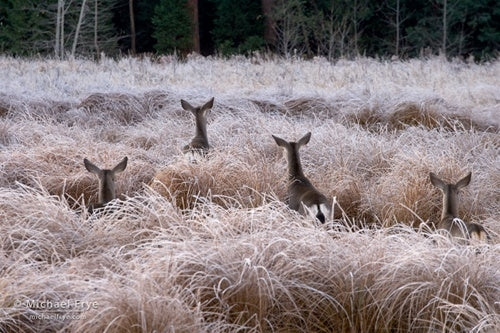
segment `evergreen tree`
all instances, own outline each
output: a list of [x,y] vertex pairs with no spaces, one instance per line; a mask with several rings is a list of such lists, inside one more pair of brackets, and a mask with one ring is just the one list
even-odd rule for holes
[[445,0],[433,0],[429,2],[423,0],[415,1],[406,0],[406,4],[410,7],[413,14],[412,19],[407,22],[406,30],[409,51],[411,56],[418,56],[422,50],[426,50],[430,53],[436,54],[442,48],[444,29],[446,29],[446,55],[451,57],[472,54],[480,58],[490,55],[494,55],[499,50],[500,38],[500,10],[497,0],[465,0],[447,1],[446,12],[446,26],[443,25],[444,5]]
[[211,0],[215,5],[215,12],[214,27],[212,31],[213,38],[217,48],[221,53],[226,55],[236,53],[247,53],[264,47],[264,18],[262,12],[261,2],[253,0]]
[[153,51],[153,47],[156,41],[153,37],[154,27],[151,19],[154,15],[154,9],[160,0],[148,0],[144,1],[138,1],[137,4],[136,22],[137,28],[137,52],[149,52]]
[[[223,54],[247,53],[264,47],[264,14],[274,28],[275,38],[269,38],[275,51],[287,57],[293,55],[310,57],[320,55],[333,59],[340,57],[352,57],[360,54],[370,56],[392,56],[411,57],[441,53],[449,57],[474,55],[477,60],[497,56],[500,46],[500,6],[496,0],[274,0],[266,13],[262,13],[262,3],[269,5],[270,1],[246,0],[205,0],[199,3],[199,37],[203,54],[211,54],[215,50]],[[119,40],[123,51],[130,49],[130,38],[120,37],[130,35],[129,2],[108,0],[0,0],[0,52],[21,56],[37,54],[64,57],[74,48],[76,55],[117,54]],[[150,51],[153,46],[158,52],[169,53],[177,51],[184,55],[193,49],[194,24],[187,0],[133,0],[137,35],[137,52]],[[78,39],[74,38],[79,21]]]
[[[81,13],[83,13],[81,25],[76,47],[77,54],[95,54],[97,50],[109,54],[113,54],[117,52],[114,26],[112,22],[112,11],[117,0],[89,0],[85,2],[85,6],[82,11],[82,2],[67,2],[63,7],[63,12],[58,14],[58,0],[5,0],[0,3],[0,23],[2,27],[0,31],[0,46],[5,52],[15,55],[31,55],[35,54],[48,55],[53,55],[57,44],[61,49],[56,51],[56,55],[63,56],[70,50],[74,40],[77,24]],[[60,38],[59,43],[56,43],[56,24],[58,15],[64,17]],[[97,26],[95,21],[96,15],[96,8],[97,4]]]
[[478,58],[496,56],[500,49],[500,6],[498,0],[460,0],[458,5],[456,11],[460,17],[453,29],[454,32],[459,35],[458,41],[457,54],[462,55],[471,54]]
[[171,53],[178,51],[184,54],[188,53],[192,50],[193,44],[193,23],[188,9],[186,0],[161,0],[155,8],[154,15],[152,19],[152,23],[155,28],[153,36],[157,41],[155,48],[159,53]]
[[40,53],[50,53],[53,49],[52,22],[52,18],[48,9],[53,1],[47,0],[4,0],[0,2],[0,47],[2,51],[15,55],[30,55]]

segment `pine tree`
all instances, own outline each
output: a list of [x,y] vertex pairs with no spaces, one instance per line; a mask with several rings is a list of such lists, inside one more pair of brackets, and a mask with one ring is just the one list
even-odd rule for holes
[[1,26],[0,33],[0,47],[2,51],[15,55],[30,55],[40,53],[46,53],[53,50],[51,30],[47,28],[51,25],[51,16],[48,9],[53,1],[47,0],[3,0],[0,4],[0,22]]
[[211,0],[215,5],[215,11],[214,28],[211,32],[218,51],[225,55],[237,53],[247,53],[262,48],[264,44],[264,18],[262,12],[261,2],[253,0]]
[[157,41],[155,48],[159,53],[172,53],[177,51],[183,54],[189,53],[192,49],[193,43],[193,23],[188,9],[186,0],[161,0],[155,8],[154,14],[152,21],[154,28],[153,36]]
[[0,21],[2,25],[0,32],[0,46],[4,51],[14,55],[55,55],[63,58],[71,49],[74,42],[79,19],[82,13],[82,19],[74,52],[79,55],[91,55],[101,51],[110,54],[117,53],[117,39],[112,20],[113,9],[118,0],[90,0],[83,2],[48,0],[5,0],[0,3]]

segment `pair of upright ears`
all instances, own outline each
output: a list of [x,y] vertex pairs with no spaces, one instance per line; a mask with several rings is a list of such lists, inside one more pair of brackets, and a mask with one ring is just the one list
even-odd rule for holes
[[181,105],[185,111],[190,111],[195,114],[202,113],[202,114],[213,107],[214,102],[214,98],[213,96],[210,100],[201,106],[197,107],[192,106],[190,103],[182,99],[181,100]]
[[[297,148],[299,148],[302,146],[307,144],[310,140],[311,136],[311,132],[309,132],[296,142]],[[274,135],[272,135],[272,136],[277,144],[279,146],[285,148],[290,147],[290,145],[294,142],[288,142],[285,140]]]
[[101,174],[106,171],[114,174],[117,173],[124,171],[127,165],[128,161],[128,157],[124,157],[118,164],[111,169],[102,169],[98,167],[87,159],[88,158],[84,158],[84,164],[86,169],[90,172],[95,174],[99,176]]
[[455,184],[447,183],[445,182],[441,179],[435,174],[431,172],[430,171],[429,175],[431,183],[436,187],[444,191],[447,186],[454,186],[457,190],[466,186],[470,183],[471,179],[471,172],[470,172],[465,176],[457,182]]

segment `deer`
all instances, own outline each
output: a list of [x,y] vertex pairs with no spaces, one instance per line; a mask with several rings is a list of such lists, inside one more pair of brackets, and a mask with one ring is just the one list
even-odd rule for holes
[[471,171],[469,173],[454,184],[445,182],[439,178],[436,174],[430,172],[429,175],[431,183],[442,191],[443,197],[443,205],[440,222],[437,224],[437,228],[447,230],[451,236],[459,238],[474,239],[484,241],[488,238],[488,236],[485,230],[481,225],[461,220],[458,216],[458,193],[460,189],[465,187],[471,182]]
[[183,147],[182,152],[186,155],[188,154],[205,156],[208,151],[210,147],[207,134],[207,121],[206,117],[207,111],[213,107],[214,101],[214,96],[209,101],[202,105],[203,106],[194,107],[189,103],[181,98],[181,105],[184,110],[192,112],[195,117],[195,136],[190,143]]
[[309,132],[296,142],[289,142],[272,134],[277,145],[283,148],[284,155],[287,161],[288,165],[289,186],[288,187],[288,205],[290,209],[297,211],[303,215],[310,214],[322,223],[326,222],[326,216],[330,217],[331,213],[331,205],[325,196],[320,191],[316,189],[303,172],[299,154],[299,148],[309,142],[311,137],[311,132]]
[[89,206],[88,212],[92,214],[94,210],[105,207],[108,203],[116,198],[115,183],[115,178],[116,174],[124,171],[127,165],[128,157],[124,157],[118,164],[111,169],[101,169],[91,162],[86,158],[84,158],[84,165],[87,170],[97,176],[99,183],[98,202]]

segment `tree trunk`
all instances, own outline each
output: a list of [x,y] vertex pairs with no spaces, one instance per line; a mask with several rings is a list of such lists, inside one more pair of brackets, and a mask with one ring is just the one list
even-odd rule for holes
[[399,57],[399,53],[400,35],[400,0],[397,0],[396,7],[396,45],[395,49],[396,51],[396,56]]
[[66,10],[65,9],[65,5],[64,0],[61,0],[61,13],[60,32],[60,57],[61,59],[64,58],[65,54],[64,35],[65,29],[64,31],[65,19],[65,14]]
[[134,9],[133,0],[129,0],[129,9],[130,19],[131,39],[131,48],[130,53],[133,55],[137,54],[136,53],[136,33],[135,24]]
[[77,42],[79,35],[80,30],[82,21],[83,19],[86,1],[87,0],[83,0],[82,3],[81,9],[77,25],[75,33],[75,35],[72,47],[71,56],[73,58],[74,58],[76,50]]
[[58,0],[57,7],[56,27],[55,45],[54,50],[56,59],[60,57],[60,44],[61,24],[62,8],[60,8],[64,5],[62,4],[62,0]]
[[264,16],[264,38],[266,42],[270,44],[274,44],[276,41],[276,37],[275,32],[273,27],[274,25],[273,15],[272,13],[275,0],[261,0],[262,11]]
[[353,22],[354,36],[354,49],[356,57],[359,55],[358,44],[358,30],[357,13],[358,9],[357,0],[354,0]]
[[99,57],[100,51],[99,53],[98,36],[98,0],[95,0],[95,4],[94,21],[94,44],[96,55],[96,59],[100,58]]
[[443,25],[443,34],[442,39],[441,54],[444,56],[446,56],[446,50],[447,44],[446,46],[447,40],[447,0],[443,0],[443,21],[442,19]]
[[328,60],[331,61],[333,60],[334,54],[335,37],[334,30],[334,10],[333,3],[330,8],[329,18],[328,25],[328,35],[329,33],[328,42]]
[[188,6],[191,10],[192,19],[193,23],[193,51],[199,53],[201,53],[200,42],[199,21],[199,17],[198,0],[189,0],[188,2]]

